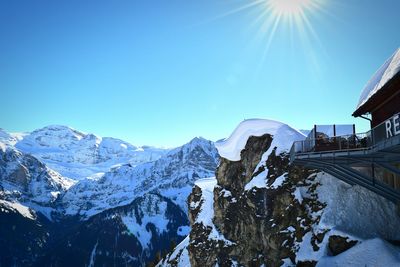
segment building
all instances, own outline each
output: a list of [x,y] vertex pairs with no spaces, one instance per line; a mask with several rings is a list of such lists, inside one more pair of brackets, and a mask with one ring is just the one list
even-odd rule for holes
[[357,134],[354,125],[315,125],[305,140],[294,143],[291,150],[291,163],[324,171],[348,183],[361,185],[395,202],[400,204],[400,47],[375,73],[362,92],[356,108],[352,115],[358,117],[369,120],[371,125],[371,130],[365,133]]

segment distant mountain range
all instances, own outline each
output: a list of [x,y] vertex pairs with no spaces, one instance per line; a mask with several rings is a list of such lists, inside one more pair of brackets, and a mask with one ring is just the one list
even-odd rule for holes
[[[165,149],[146,146],[138,147],[114,138],[102,138],[92,134],[86,134],[65,126],[50,126],[25,134],[13,134],[0,130],[0,236],[10,237],[0,239],[0,250],[4,252],[0,258],[0,266],[27,265],[87,266],[91,264],[109,264],[141,266],[153,259],[156,253],[169,250],[171,241],[178,242],[189,232],[186,200],[195,181],[200,178],[213,177],[218,161],[218,155],[213,142],[200,138],[195,138],[183,146],[173,149]],[[19,233],[11,236],[14,231]]]

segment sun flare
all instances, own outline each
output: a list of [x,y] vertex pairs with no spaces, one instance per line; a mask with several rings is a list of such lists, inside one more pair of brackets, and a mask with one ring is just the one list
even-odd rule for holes
[[261,44],[262,48],[260,55],[260,66],[262,66],[272,45],[278,36],[280,38],[285,35],[288,43],[297,44],[302,45],[302,51],[304,51],[317,70],[318,64],[314,52],[315,49],[324,50],[319,39],[318,32],[314,30],[314,25],[317,19],[321,20],[327,15],[331,15],[327,9],[329,0],[238,0],[240,4],[235,8],[224,13],[214,19],[220,19],[228,16],[247,11],[252,17],[251,28],[255,29],[254,42]]
[[267,0],[266,3],[267,5],[275,15],[292,16],[298,16],[302,14],[305,10],[311,8],[313,3],[312,4],[312,0]]

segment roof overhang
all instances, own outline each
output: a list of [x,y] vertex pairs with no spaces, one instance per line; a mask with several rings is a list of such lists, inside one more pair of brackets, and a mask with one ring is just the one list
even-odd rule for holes
[[361,116],[365,114],[370,113],[387,102],[393,97],[400,93],[400,73],[397,73],[394,77],[387,82],[378,92],[373,95],[364,103],[360,106],[353,112],[352,116],[357,117]]
[[374,110],[384,102],[395,93],[399,90],[398,84],[397,83],[399,79],[400,69],[400,48],[398,48],[392,56],[386,60],[384,64],[378,69],[368,82],[361,93],[358,105],[357,105],[356,109],[352,115],[356,117],[361,116],[365,114],[370,113]]

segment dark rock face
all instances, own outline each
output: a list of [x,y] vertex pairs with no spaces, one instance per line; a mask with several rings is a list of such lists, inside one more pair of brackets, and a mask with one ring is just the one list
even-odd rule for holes
[[336,235],[333,235],[329,237],[329,241],[328,246],[330,251],[333,256],[335,256],[349,249],[358,243],[357,241],[353,240],[349,240],[349,238]]
[[245,185],[251,180],[254,170],[261,159],[262,154],[268,149],[272,141],[271,135],[265,135],[261,137],[250,137],[247,143],[245,149],[241,153],[241,161],[233,162],[223,158],[221,158],[220,164],[216,172],[216,176],[218,181],[218,185],[230,191],[236,191],[238,192],[243,190]]
[[[264,152],[267,151],[272,141],[272,137],[267,134],[260,137],[250,137],[245,148],[241,153],[241,161],[233,162],[222,158],[216,173],[218,183],[214,190],[214,224],[224,237],[233,243],[229,245],[222,242],[217,242],[206,238],[211,230],[201,225],[193,224],[194,219],[199,211],[190,210],[190,218],[192,229],[190,236],[189,253],[192,266],[212,266],[217,263],[221,266],[230,266],[234,263],[245,266],[259,266],[263,264],[267,266],[279,266],[283,263],[282,259],[289,259],[295,263],[295,243],[301,241],[304,234],[311,230],[306,226],[311,224],[311,219],[306,211],[306,207],[295,200],[293,195],[294,185],[306,183],[306,179],[312,173],[303,169],[288,167],[288,155],[275,155],[275,151],[272,152],[267,161],[256,169]],[[266,187],[246,190],[246,184],[267,169],[268,173],[265,178]],[[195,187],[189,199],[189,203],[199,201],[202,191]],[[308,200],[307,206],[317,210],[324,206],[316,200]],[[271,186],[278,177],[285,178],[283,184],[277,188]]]

